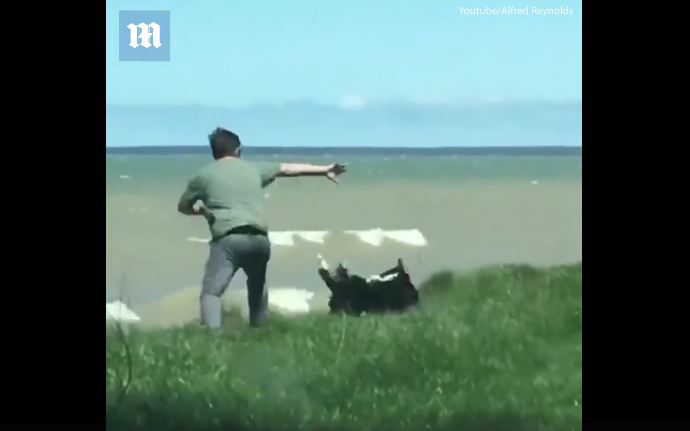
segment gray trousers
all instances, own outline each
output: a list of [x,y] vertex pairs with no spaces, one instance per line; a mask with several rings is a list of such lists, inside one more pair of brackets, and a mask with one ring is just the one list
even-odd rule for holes
[[238,269],[242,269],[247,277],[248,300],[250,325],[259,326],[264,322],[267,313],[268,297],[266,285],[266,274],[267,264],[270,258],[270,243],[268,237],[263,235],[243,233],[239,234],[231,234],[210,243],[210,253],[205,269],[200,300],[202,324],[212,328],[220,328],[222,323],[222,306],[221,297]]

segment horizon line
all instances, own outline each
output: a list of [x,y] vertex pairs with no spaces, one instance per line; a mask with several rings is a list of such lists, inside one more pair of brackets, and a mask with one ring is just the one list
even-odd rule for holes
[[425,108],[455,108],[521,105],[582,105],[582,99],[566,100],[533,99],[521,100],[469,100],[460,102],[434,101],[425,102],[406,100],[374,101],[367,102],[360,107],[347,107],[337,102],[328,103],[311,100],[296,99],[291,101],[275,102],[258,102],[250,104],[226,105],[195,102],[173,103],[106,102],[106,107],[147,108],[190,108],[223,109],[234,109],[238,110],[260,108],[283,108],[295,106],[313,106],[327,108],[333,108],[345,111],[352,111],[365,110],[371,108],[397,106],[401,106]]
[[[582,144],[577,145],[488,145],[484,146],[472,145],[433,146],[381,146],[369,145],[337,146],[330,145],[318,146],[295,146],[255,145],[247,146],[242,144],[243,149],[260,148],[287,149],[321,149],[326,148],[349,149],[353,148],[364,149],[444,149],[467,148],[581,148]],[[208,144],[204,145],[199,144],[197,145],[146,145],[124,146],[110,146],[106,145],[106,149],[112,149],[116,148],[120,149],[155,148],[207,148]]]
[[[331,146],[317,147],[253,146],[245,147],[245,155],[288,154],[304,154],[313,155],[320,153],[357,154],[367,153],[371,155],[396,153],[444,155],[512,155],[518,156],[523,155],[548,155],[582,156],[582,145],[563,146],[462,146],[422,147],[402,146],[398,147],[384,146]],[[137,155],[171,155],[200,154],[209,152],[208,146],[204,145],[186,146],[148,146],[106,147],[106,156],[122,154]]]

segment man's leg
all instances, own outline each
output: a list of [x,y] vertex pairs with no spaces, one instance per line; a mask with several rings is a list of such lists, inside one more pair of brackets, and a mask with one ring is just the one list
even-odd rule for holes
[[222,321],[222,305],[221,298],[223,293],[231,281],[236,270],[236,266],[232,258],[232,254],[228,248],[223,246],[222,240],[210,243],[210,251],[208,260],[205,267],[205,271],[202,286],[202,291],[200,299],[201,313],[201,323],[211,328],[220,328]]
[[261,326],[265,321],[268,311],[268,294],[266,284],[266,275],[267,265],[270,258],[270,243],[267,237],[261,236],[255,236],[251,238],[250,247],[243,263],[243,269],[247,277],[248,298],[249,312],[250,315],[249,320],[251,326]]

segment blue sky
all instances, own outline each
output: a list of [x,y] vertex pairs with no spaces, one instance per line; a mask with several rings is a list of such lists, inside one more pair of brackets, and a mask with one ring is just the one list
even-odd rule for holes
[[[107,0],[106,5],[106,89],[108,104],[184,105],[188,104],[233,107],[242,107],[300,101],[354,108],[385,103],[438,104],[461,105],[488,102],[494,103],[536,101],[567,102],[581,101],[581,35],[582,17],[580,1],[555,2],[539,0],[524,1],[412,0],[274,0],[206,0],[197,2],[180,0]],[[171,11],[171,61],[166,63],[118,62],[118,11],[129,9],[166,9]],[[562,16],[462,16],[458,6],[573,7],[575,14]]]

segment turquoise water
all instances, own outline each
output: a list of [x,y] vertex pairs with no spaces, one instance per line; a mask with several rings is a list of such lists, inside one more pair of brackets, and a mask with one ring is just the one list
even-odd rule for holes
[[[337,186],[322,178],[280,179],[266,190],[266,212],[272,230],[328,230],[332,232],[323,245],[298,241],[294,247],[274,247],[269,272],[269,285],[323,290],[324,286],[316,273],[316,254],[321,253],[331,262],[346,260],[352,271],[366,275],[388,268],[400,257],[404,259],[414,279],[419,282],[432,273],[442,269],[467,270],[490,264],[523,262],[538,265],[581,261],[581,156],[469,156],[463,155],[423,156],[406,154],[368,155],[333,155],[326,152],[321,155],[266,155],[248,157],[263,160],[326,163],[336,160],[348,163],[349,171]],[[208,155],[106,155],[106,300],[116,299],[123,291],[134,305],[157,301],[183,290],[199,286],[208,245],[186,241],[188,237],[208,237],[207,226],[202,218],[182,216],[176,212],[177,199],[195,170],[209,162]],[[420,229],[430,244],[425,247],[415,247],[388,241],[377,248],[344,234],[342,230],[379,228],[387,229]],[[239,273],[230,288],[243,289],[244,278]]]

